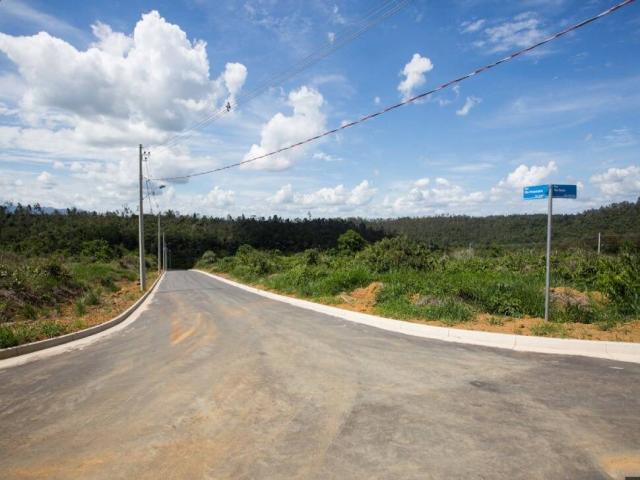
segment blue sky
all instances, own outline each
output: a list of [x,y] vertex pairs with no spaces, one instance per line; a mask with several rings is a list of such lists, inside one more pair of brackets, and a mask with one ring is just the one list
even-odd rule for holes
[[[150,149],[149,174],[158,177],[182,175],[240,161],[312,136],[468,72],[613,5],[608,1],[533,0],[514,2],[463,0],[448,2],[413,0],[394,15],[310,67],[247,102],[242,95],[355,30],[364,15],[384,1],[334,1],[218,0],[78,2],[2,0],[0,12],[0,201],[105,210],[136,207],[137,144],[142,143]],[[640,197],[640,61],[640,5],[634,4],[532,53],[433,96],[306,147],[239,168],[166,185],[154,198],[154,207],[214,215],[352,216],[383,217],[466,213],[476,215],[545,211],[545,202],[523,202],[522,185],[534,183],[578,183],[579,199],[557,201],[556,212],[571,212]],[[229,102],[239,106],[170,148],[157,146]]]

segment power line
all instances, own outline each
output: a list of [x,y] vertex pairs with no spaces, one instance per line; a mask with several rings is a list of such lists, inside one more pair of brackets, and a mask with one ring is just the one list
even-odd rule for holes
[[241,161],[213,169],[186,175],[153,179],[157,181],[168,181],[181,180],[213,173],[236,167],[278,154],[317,140],[362,123],[381,115],[431,95],[486,71],[505,63],[587,25],[616,11],[634,2],[636,0],[625,0],[596,15],[569,27],[543,40],[523,49],[517,51],[499,60],[481,67],[465,75],[449,81],[438,86],[433,89],[417,95],[379,111],[365,116],[334,129],[326,131],[318,135],[264,154]]
[[344,36],[340,33],[336,34],[334,41],[326,43],[322,48],[306,56],[288,69],[262,81],[255,88],[244,94],[236,101],[228,103],[208,116],[192,125],[180,133],[174,135],[162,143],[158,144],[158,148],[167,148],[192,137],[196,132],[229,111],[249,102],[273,86],[284,83],[299,73],[325,58],[348,43],[358,38],[384,20],[394,15],[404,8],[412,0],[387,0],[381,5],[368,12],[359,22],[359,26],[349,33],[346,27],[342,32],[347,32]]

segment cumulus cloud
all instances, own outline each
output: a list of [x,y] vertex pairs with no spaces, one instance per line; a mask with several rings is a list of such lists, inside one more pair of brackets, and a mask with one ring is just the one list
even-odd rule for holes
[[400,195],[393,199],[388,196],[385,200],[385,206],[396,214],[424,214],[454,209],[471,207],[480,203],[486,198],[486,194],[480,191],[468,192],[462,186],[454,184],[445,178],[439,177],[433,180],[426,178],[415,180],[406,193]]
[[526,186],[539,184],[553,173],[557,172],[557,166],[555,161],[551,160],[545,165],[538,165],[528,166],[524,164],[519,165],[516,169],[509,173],[506,177],[499,181],[497,185],[492,188],[490,194],[492,200],[497,200],[506,194],[513,195],[514,191],[519,190]]
[[239,92],[246,78],[246,68],[241,64],[229,63],[220,77],[213,79],[209,77],[209,62],[204,41],[190,41],[179,26],[169,23],[154,10],[142,16],[131,35],[113,31],[110,26],[99,22],[91,26],[96,39],[87,50],[79,50],[70,44],[45,32],[23,37],[0,33],[0,48],[17,67],[26,88],[20,102],[22,115],[30,124],[41,123],[41,118],[76,129],[81,135],[90,135],[92,130],[108,129],[125,141],[133,128],[145,134],[144,138],[153,138],[154,133],[180,130],[204,111],[209,111]]
[[352,189],[348,189],[343,185],[339,185],[335,187],[326,187],[310,193],[302,194],[294,192],[291,184],[287,184],[277,191],[275,195],[270,198],[272,203],[282,205],[291,204],[308,208],[321,207],[354,207],[366,205],[372,200],[377,190],[369,184],[368,180],[364,180]]
[[523,164],[519,165],[515,170],[509,173],[507,177],[499,182],[499,185],[514,188],[522,188],[529,185],[534,185],[539,183],[553,173],[557,172],[557,166],[555,161],[549,161],[547,165],[535,165],[530,167]]
[[464,105],[456,111],[456,115],[461,116],[466,116],[470,111],[474,107],[480,103],[482,99],[477,97],[471,96],[467,96]]
[[38,184],[44,189],[52,189],[56,184],[53,177],[49,172],[43,171],[39,176],[38,174],[37,180]]
[[640,167],[635,164],[625,168],[610,168],[605,172],[598,174],[592,176],[590,180],[592,184],[596,186],[604,196],[612,198],[615,197],[621,198],[626,197],[640,197]]
[[[288,103],[293,109],[292,115],[288,116],[280,112],[275,115],[262,127],[260,144],[253,144],[244,158],[245,160],[257,157],[319,134],[326,129],[326,118],[322,111],[324,100],[322,95],[315,89],[304,86],[297,90],[291,91],[288,97]],[[292,166],[296,160],[302,156],[306,150],[305,145],[276,155],[260,159],[254,162],[243,165],[242,168],[261,170],[283,170]]]
[[425,73],[430,71],[433,69],[433,65],[430,59],[419,54],[415,53],[409,62],[406,64],[401,73],[404,78],[399,84],[397,88],[401,94],[403,101],[413,96],[415,88],[419,87],[425,83]]
[[226,190],[220,189],[217,185],[203,198],[203,203],[208,206],[212,206],[217,208],[221,208],[230,206],[234,204],[235,198],[235,192],[231,190]]

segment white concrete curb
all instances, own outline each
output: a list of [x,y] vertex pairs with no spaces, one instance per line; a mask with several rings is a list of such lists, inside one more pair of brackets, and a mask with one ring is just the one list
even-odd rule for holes
[[103,323],[75,332],[64,335],[0,350],[0,369],[12,367],[72,350],[81,349],[93,343],[125,328],[136,320],[152,300],[156,292],[156,288],[164,277],[164,272],[155,281],[153,285],[132,305],[119,315]]
[[346,320],[386,330],[419,337],[520,351],[594,357],[627,362],[640,363],[640,344],[635,343],[539,337],[467,330],[427,325],[392,319],[356,312],[285,296],[262,290],[233,281],[201,270],[193,270],[225,283],[261,296]]

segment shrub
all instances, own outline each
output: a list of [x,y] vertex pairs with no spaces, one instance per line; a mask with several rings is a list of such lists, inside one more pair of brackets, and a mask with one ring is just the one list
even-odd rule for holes
[[627,315],[640,314],[640,257],[636,254],[632,253],[627,249],[615,257],[610,257],[602,261],[598,273],[598,285],[600,290],[612,301],[619,312]]
[[83,298],[83,303],[86,305],[99,305],[100,303],[100,294],[94,290],[89,290],[91,291],[87,292]]
[[366,245],[366,240],[357,232],[351,229],[349,229],[338,238],[337,242],[339,250],[344,253],[355,253],[361,251]]
[[108,242],[102,239],[93,240],[82,242],[80,250],[82,256],[88,257],[94,260],[103,261],[109,261],[113,256],[113,255]]
[[432,270],[437,263],[433,255],[425,244],[411,240],[404,236],[397,236],[399,237],[387,238],[370,245],[357,256],[361,260],[374,271],[381,273],[404,268],[409,268],[419,270]]
[[206,265],[210,265],[216,262],[217,258],[216,253],[210,250],[206,250],[208,251],[205,251],[200,260],[201,263]]
[[317,249],[313,248],[314,249],[309,249],[305,250],[302,254],[302,258],[304,265],[311,266],[315,266],[319,264],[320,260],[320,253]]
[[79,316],[84,316],[86,313],[86,306],[83,299],[79,299],[75,302],[75,306],[76,314]]

